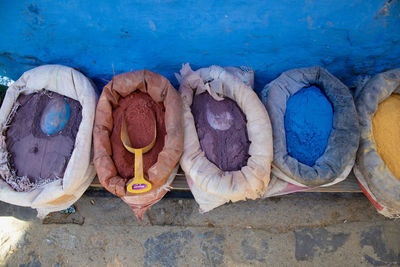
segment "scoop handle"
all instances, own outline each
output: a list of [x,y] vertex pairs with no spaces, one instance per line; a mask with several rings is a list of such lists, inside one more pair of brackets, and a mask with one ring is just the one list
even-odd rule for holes
[[135,163],[134,169],[135,167],[134,174],[135,180],[137,179],[138,181],[144,179],[143,168],[143,156],[142,149],[135,149],[134,155],[135,155]]
[[148,191],[151,190],[152,186],[149,182],[144,179],[143,168],[143,150],[141,149],[134,149],[135,160],[134,167],[134,178],[133,180],[127,187],[128,192],[133,193],[143,193]]

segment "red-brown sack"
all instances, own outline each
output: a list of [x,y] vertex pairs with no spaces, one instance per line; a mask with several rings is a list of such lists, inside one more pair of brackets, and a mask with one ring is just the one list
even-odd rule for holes
[[[168,191],[177,171],[178,165],[183,149],[183,108],[182,101],[178,93],[166,78],[153,72],[144,70],[118,74],[104,87],[97,106],[95,120],[95,124],[93,133],[94,143],[94,162],[98,175],[99,180],[104,187],[112,193],[118,196],[131,207],[138,219],[141,220],[145,211],[152,205],[159,201]],[[162,103],[165,108],[164,120],[166,133],[162,150],[158,155],[157,161],[145,172],[147,179],[152,185],[152,189],[146,193],[132,194],[125,189],[132,178],[123,178],[118,171],[112,157],[113,151],[111,139],[114,124],[113,117],[113,111],[119,107],[119,102],[136,91],[146,93],[157,103]]]

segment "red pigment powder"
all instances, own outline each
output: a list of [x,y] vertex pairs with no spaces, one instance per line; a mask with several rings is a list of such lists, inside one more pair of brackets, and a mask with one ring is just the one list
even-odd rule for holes
[[135,92],[119,100],[119,106],[113,112],[114,127],[111,136],[111,142],[113,154],[112,157],[115,165],[120,176],[124,178],[132,178],[134,175],[134,154],[126,150],[121,140],[121,131],[122,119],[125,118],[128,132],[132,147],[137,148],[145,147],[151,143],[154,137],[154,122],[156,119],[157,129],[157,137],[156,142],[153,148],[143,155],[143,169],[145,174],[147,174],[148,169],[157,162],[158,155],[162,150],[164,146],[164,141],[166,134],[165,123],[164,119],[165,113],[165,109],[162,103],[156,103],[148,94],[141,92]]

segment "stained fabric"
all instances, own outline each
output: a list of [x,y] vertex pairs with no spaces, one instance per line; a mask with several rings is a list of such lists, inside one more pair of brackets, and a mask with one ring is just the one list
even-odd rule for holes
[[[389,109],[394,114],[381,114],[380,109],[388,103],[391,104],[390,99],[392,95],[396,96],[400,94],[400,69],[394,69],[389,71],[378,74],[373,77],[364,84],[360,85],[357,89],[355,101],[361,128],[360,146],[357,152],[357,156],[356,163],[353,170],[356,177],[367,195],[377,208],[379,212],[388,217],[400,217],[400,182],[385,161],[385,157],[381,157],[377,149],[377,145],[384,149],[384,142],[390,146],[390,142],[396,136],[391,136],[389,140],[381,140],[386,137],[381,135],[382,131],[389,133],[395,134],[397,128],[394,124],[399,122],[390,123],[390,120],[397,118],[397,107]],[[389,123],[386,124],[384,119],[384,124],[378,125],[388,127],[385,129],[376,129],[377,124],[382,119],[381,115],[389,119]],[[376,143],[375,134],[378,141]],[[393,145],[397,148],[397,143]],[[389,103],[385,101],[389,99]]]
[[[179,95],[166,78],[151,71],[143,70],[115,75],[111,82],[104,87],[97,106],[95,124],[93,133],[95,150],[94,161],[99,179],[103,186],[112,193],[122,198],[132,209],[137,217],[141,220],[145,211],[152,205],[159,201],[168,191],[177,171],[177,165],[183,150],[183,122],[182,101]],[[112,136],[114,131],[117,135],[119,122],[117,109],[122,106],[126,106],[128,112],[120,112],[128,115],[129,122],[130,112],[136,113],[141,116],[146,117],[140,109],[142,108],[160,115],[164,112],[165,134],[164,140],[161,132],[157,142],[164,142],[161,152],[157,153],[157,161],[148,168],[146,178],[152,185],[152,189],[146,193],[134,194],[127,192],[126,187],[133,179],[129,172],[119,171],[113,158],[113,138],[117,144],[116,137]],[[150,98],[156,103],[163,103],[156,107],[152,101],[140,106],[139,110],[131,109],[123,102],[140,101]],[[140,92],[149,96],[142,99],[133,93]],[[159,130],[163,129],[160,124],[162,120],[158,117],[157,121]],[[137,123],[143,122],[143,126],[151,127],[140,119]],[[135,126],[135,121],[131,119],[131,126]],[[157,110],[161,107],[165,107],[165,111]],[[128,168],[133,172],[134,165],[132,160],[132,169]],[[126,155],[133,160],[133,155]],[[150,132],[152,128],[145,129]],[[131,134],[130,138],[136,138]],[[133,134],[134,129],[130,129]]]
[[[81,73],[69,67],[58,65],[44,65],[27,71],[7,89],[6,95],[0,109],[0,125],[2,129],[0,136],[0,200],[11,204],[34,208],[38,210],[38,217],[42,218],[51,212],[63,210],[71,206],[86,191],[96,174],[92,161],[92,132],[97,98],[93,84],[90,80]],[[16,192],[9,184],[23,178],[29,185],[29,178],[17,175],[10,165],[6,134],[16,110],[16,104],[21,95],[31,95],[40,92],[44,89],[62,95],[65,100],[69,98],[78,101],[81,106],[81,119],[75,139],[74,146],[64,172],[62,178],[28,191]],[[68,131],[68,125],[63,130],[55,134],[58,138]],[[32,125],[27,124],[23,127],[32,129]],[[64,99],[58,98],[61,103]],[[41,119],[40,114],[36,119]],[[49,163],[54,159],[50,158]],[[33,148],[33,152],[37,150]]]
[[[284,72],[276,79],[265,86],[261,93],[262,100],[271,118],[273,132],[274,150],[274,157],[272,173],[282,179],[295,185],[313,187],[340,182],[346,178],[354,165],[355,157],[359,142],[360,130],[356,110],[352,96],[349,89],[338,79],[321,67],[316,66],[308,68],[294,69]],[[287,110],[288,101],[291,97],[304,88],[314,85],[318,86],[322,91],[332,105],[333,113],[332,129],[329,136],[328,142],[323,154],[318,158],[312,166],[302,163],[297,159],[288,154],[287,141],[285,129],[285,114]],[[299,109],[308,107],[298,107]]]
[[[251,87],[255,72],[247,68],[224,68],[217,66],[212,66],[208,68],[203,68],[193,71],[187,63],[176,76],[181,85],[179,89],[184,105],[184,117],[185,121],[184,128],[185,133],[184,144],[184,152],[180,161],[182,169],[184,170],[189,187],[200,207],[200,212],[207,212],[225,203],[249,199],[255,199],[261,197],[268,187],[273,150],[272,143],[272,131],[268,114],[263,105]],[[210,161],[202,147],[191,106],[195,98],[206,92],[216,101],[225,101],[222,99],[232,99],[246,116],[246,131],[250,142],[248,152],[249,156],[245,165],[238,170],[230,171],[224,171]],[[213,116],[221,113],[210,107],[211,113],[207,119],[207,108],[203,107],[205,124],[209,124],[222,130],[227,129],[235,124],[224,111],[221,116]],[[223,157],[233,158],[234,155],[224,154]],[[229,144],[233,147],[238,140]],[[242,127],[240,131],[244,131]]]

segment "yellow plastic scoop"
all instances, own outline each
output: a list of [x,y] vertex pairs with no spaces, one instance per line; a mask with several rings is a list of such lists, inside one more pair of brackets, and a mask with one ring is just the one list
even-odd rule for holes
[[130,141],[127,130],[127,126],[124,118],[122,119],[121,136],[121,140],[124,146],[129,152],[134,153],[135,157],[134,168],[134,178],[132,182],[128,184],[127,188],[128,192],[133,193],[143,193],[148,191],[152,189],[152,184],[146,180],[145,181],[143,170],[143,154],[151,150],[155,144],[157,132],[155,118],[154,120],[155,124],[154,129],[155,129],[153,141],[148,145],[142,148],[133,148]]

